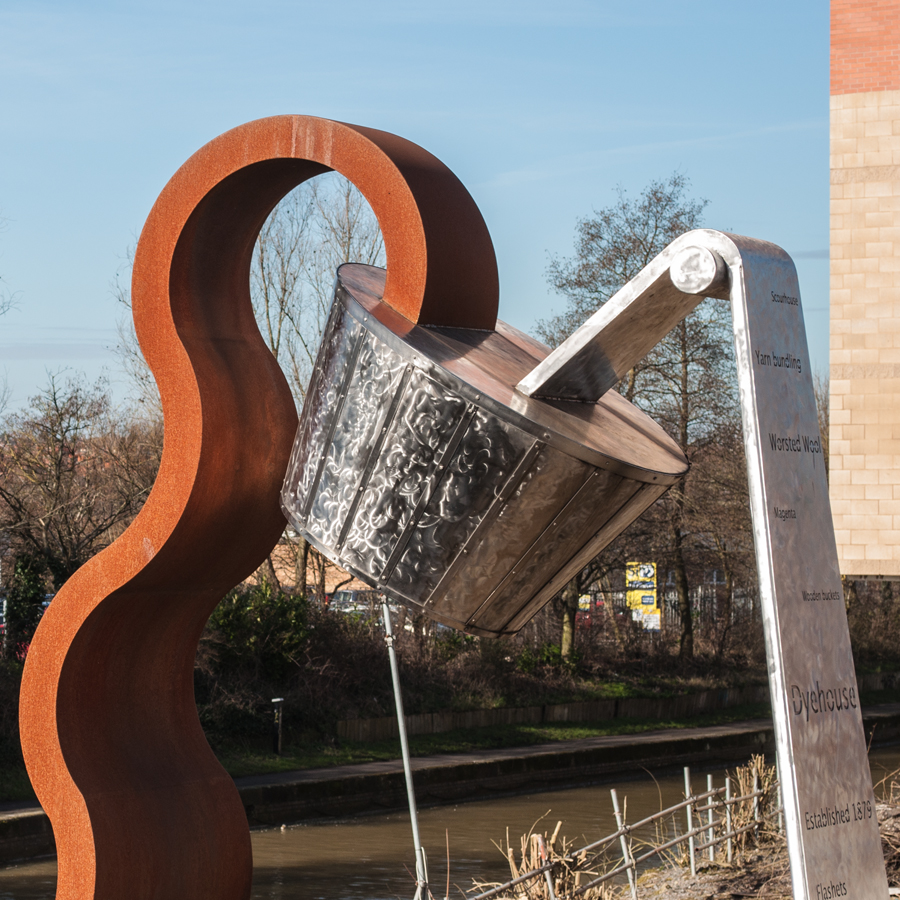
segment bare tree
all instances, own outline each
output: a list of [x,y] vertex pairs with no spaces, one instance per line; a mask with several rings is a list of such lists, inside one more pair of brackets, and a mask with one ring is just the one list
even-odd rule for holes
[[680,234],[699,226],[708,200],[692,200],[686,194],[689,187],[688,178],[675,172],[666,181],[652,181],[636,199],[630,199],[622,186],[616,188],[617,199],[614,204],[578,221],[576,228],[575,254],[567,258],[552,257],[546,273],[547,280],[567,301],[566,310],[538,323],[535,330],[543,340],[552,346],[557,346]]
[[723,579],[716,586],[715,648],[717,657],[724,658],[734,620],[733,598],[737,583],[752,589],[756,581],[755,562],[743,437],[738,420],[725,419],[710,440],[694,450],[691,470],[686,480],[685,498],[689,505],[685,512],[690,536],[690,556],[705,567],[722,569]]
[[[673,330],[649,355],[628,386],[634,402],[656,419],[677,442],[693,467],[708,462],[725,448],[733,452],[731,436],[740,428],[729,307],[722,301],[706,300]],[[681,622],[680,654],[688,659],[694,655],[694,641],[687,554],[693,531],[690,521],[692,512],[704,498],[703,493],[692,497],[692,488],[702,480],[685,478],[658,501],[667,512],[668,550]]]
[[15,295],[8,287],[0,276],[0,316],[10,311],[15,305]]
[[314,202],[308,187],[303,186],[288,195],[275,209],[263,225],[255,245],[250,275],[251,295],[258,324],[270,349],[288,378],[295,397],[301,403],[308,380],[309,364],[308,345],[313,344],[320,329],[317,323],[310,323],[308,293],[305,278],[305,271],[312,254],[311,218],[314,212]]
[[135,406],[135,410],[141,410],[143,416],[153,420],[162,421],[162,412],[161,401],[154,377],[146,362],[138,342],[133,322],[130,287],[130,282],[136,245],[132,245],[126,251],[125,257],[115,276],[110,288],[114,297],[121,305],[124,315],[117,322],[117,332],[118,338],[115,350],[122,370],[131,389],[129,399]]
[[91,387],[75,379],[62,383],[52,376],[48,386],[31,400],[25,411],[6,416],[0,432],[0,528],[8,538],[10,555],[30,557],[33,567],[47,572],[52,587],[57,590],[73,572],[97,552],[114,540],[140,509],[155,479],[161,451],[161,430],[154,423],[118,416],[102,383]]
[[344,262],[354,262],[376,265],[384,265],[383,241],[376,218],[360,192],[344,177],[332,173],[305,182],[287,196],[275,209],[263,227],[257,240],[251,270],[251,295],[260,329],[291,383],[298,405],[302,403],[331,304],[336,270]]
[[[334,173],[303,183],[279,203],[259,233],[251,267],[251,295],[261,332],[288,378],[298,406],[302,404],[331,305],[336,268],[347,261],[383,266],[384,252],[381,231],[368,203],[348,180]],[[297,588],[305,592],[311,566],[317,595],[324,597],[326,560],[301,537],[289,538],[290,531],[285,539],[291,544]],[[271,556],[264,567],[263,577],[270,582],[276,578]]]
[[378,223],[368,204],[356,188],[347,180],[339,176],[330,176],[336,180],[329,182],[321,177],[310,183],[316,208],[319,238],[308,275],[309,281],[315,292],[319,309],[327,315],[336,271],[342,263],[353,262],[383,267],[385,260],[383,240]]
[[[568,300],[565,311],[537,324],[537,333],[552,346],[562,341],[681,233],[700,226],[705,203],[688,197],[689,181],[677,172],[664,182],[654,181],[634,200],[619,187],[616,203],[578,222],[574,257],[552,260],[547,272],[548,282]],[[733,354],[729,310],[723,302],[707,300],[675,328],[644,360],[633,368],[619,386],[620,392],[662,424],[692,462],[707,458],[723,432],[734,430],[738,412],[733,371]],[[691,482],[685,479],[660,500],[657,511],[666,513],[659,524],[667,539],[657,544],[674,574],[674,584],[681,620],[680,654],[685,657],[693,656],[694,644],[687,555],[694,537],[690,522],[695,504],[689,494]]]

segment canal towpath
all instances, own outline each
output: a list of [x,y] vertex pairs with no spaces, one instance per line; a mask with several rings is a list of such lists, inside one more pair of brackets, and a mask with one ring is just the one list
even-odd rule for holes
[[[414,757],[412,761],[417,800],[423,806],[466,801],[641,776],[647,768],[657,773],[686,765],[743,764],[753,753],[774,753],[774,739],[771,719],[756,720],[692,728],[663,729],[635,734],[599,736],[522,747]],[[405,808],[406,798],[402,762],[398,759],[235,778],[251,827],[271,827],[313,819],[341,818]],[[50,855],[55,851],[51,826],[41,807],[34,803],[0,803],[0,864]],[[900,741],[900,703],[869,707],[862,712],[868,741],[879,745]]]

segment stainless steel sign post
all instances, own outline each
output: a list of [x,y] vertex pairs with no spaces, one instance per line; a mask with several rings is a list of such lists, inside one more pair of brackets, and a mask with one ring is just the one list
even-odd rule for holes
[[527,396],[595,400],[617,383],[704,296],[731,298],[739,385],[772,702],[794,897],[814,900],[887,898],[888,892],[842,590],[798,282],[791,257],[772,244],[703,229],[680,237],[518,385]]

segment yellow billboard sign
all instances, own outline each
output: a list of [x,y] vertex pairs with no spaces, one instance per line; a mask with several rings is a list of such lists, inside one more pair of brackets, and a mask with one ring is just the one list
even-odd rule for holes
[[633,619],[642,623],[645,630],[660,630],[661,618],[657,592],[657,570],[656,563],[634,562],[626,562],[626,596],[628,608],[632,611]]

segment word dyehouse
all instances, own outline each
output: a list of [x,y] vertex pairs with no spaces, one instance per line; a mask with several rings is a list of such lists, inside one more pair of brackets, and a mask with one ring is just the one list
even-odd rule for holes
[[837,687],[822,690],[816,680],[815,689],[804,691],[796,685],[791,684],[791,703],[794,714],[800,716],[805,709],[805,719],[809,721],[810,712],[817,714],[829,711],[838,711],[858,708],[857,696],[855,687]]

